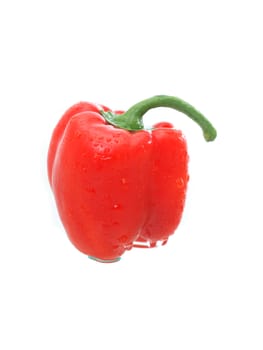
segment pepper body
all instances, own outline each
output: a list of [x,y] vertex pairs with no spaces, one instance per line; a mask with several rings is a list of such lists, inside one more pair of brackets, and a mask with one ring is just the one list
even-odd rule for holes
[[154,126],[152,130],[139,130],[133,132],[110,125],[101,115],[100,110],[109,111],[106,107],[84,102],[82,102],[70,108],[64,115],[59,122],[53,133],[48,154],[48,172],[50,184],[53,190],[59,214],[69,238],[76,248],[93,258],[103,261],[113,261],[117,259],[126,251],[146,241],[152,247],[159,241],[165,243],[170,235],[174,232],[180,221],[184,207],[188,176],[187,166],[188,162],[187,148],[185,139],[180,131],[174,129],[170,123],[160,123]]

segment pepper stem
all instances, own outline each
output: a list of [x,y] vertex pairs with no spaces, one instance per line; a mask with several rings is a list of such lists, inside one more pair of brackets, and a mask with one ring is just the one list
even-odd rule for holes
[[111,124],[117,127],[131,131],[141,130],[144,129],[143,118],[144,114],[151,109],[159,107],[168,107],[176,110],[183,113],[189,117],[198,124],[201,128],[203,132],[204,137],[206,141],[212,141],[216,138],[217,134],[216,130],[210,122],[197,110],[193,106],[182,100],[176,97],[172,96],[158,95],[153,97],[146,99],[134,105],[123,114],[117,114],[110,112],[100,111],[103,117]]

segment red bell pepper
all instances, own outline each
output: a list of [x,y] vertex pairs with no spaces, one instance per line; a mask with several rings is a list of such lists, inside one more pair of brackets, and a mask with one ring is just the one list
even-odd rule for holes
[[138,103],[125,112],[113,112],[104,106],[81,101],[67,110],[55,128],[50,143],[48,157],[48,171],[49,181],[54,194],[59,214],[69,238],[76,248],[97,261],[108,262],[118,261],[123,253],[133,247],[154,247],[158,243],[165,244],[180,222],[184,206],[188,179],[188,156],[185,138],[180,131],[174,129],[170,123],[164,122],[156,124],[150,129],[144,129],[142,117],[149,109],[159,107],[170,107],[186,114],[202,128],[206,141],[213,141],[216,136],[216,131],[208,120],[192,106],[178,98],[169,96],[156,96]]

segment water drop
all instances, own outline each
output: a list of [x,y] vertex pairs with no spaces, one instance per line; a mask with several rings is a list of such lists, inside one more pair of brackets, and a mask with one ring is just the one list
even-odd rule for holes
[[176,181],[176,185],[178,189],[179,189],[183,188],[185,183],[184,184],[184,179],[182,178],[177,178]]

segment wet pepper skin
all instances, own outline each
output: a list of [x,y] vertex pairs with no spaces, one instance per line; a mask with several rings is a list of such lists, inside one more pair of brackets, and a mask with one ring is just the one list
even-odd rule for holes
[[86,254],[99,260],[111,261],[117,259],[127,250],[145,241],[154,247],[157,241],[166,242],[168,238],[176,229],[180,221],[184,207],[188,177],[188,158],[186,142],[180,130],[175,130],[170,123],[160,123],[155,125],[151,131],[142,130],[130,131],[110,125],[101,115],[100,110],[109,111],[106,107],[85,102],[81,102],[70,108],[61,119],[53,132],[48,155],[48,171],[49,181],[54,194],[59,214],[69,238],[76,248]]
[[185,114],[200,126],[206,141],[213,141],[216,137],[216,131],[210,122],[190,104],[176,97],[160,95],[139,102],[124,112],[113,112],[107,107],[86,102],[80,102],[66,111],[55,128],[50,143],[48,155],[48,175],[50,184],[54,194],[59,214],[69,238],[76,248],[99,262],[111,262],[118,261],[123,253],[133,247],[154,247],[158,243],[165,244],[170,236],[176,229],[181,219],[185,201],[188,178],[188,158],[186,142],[180,130],[175,130],[170,123],[162,122],[155,125],[149,131],[144,128],[142,116],[150,109],[160,107],[169,107]]

